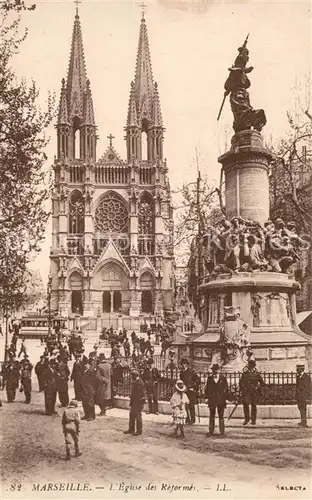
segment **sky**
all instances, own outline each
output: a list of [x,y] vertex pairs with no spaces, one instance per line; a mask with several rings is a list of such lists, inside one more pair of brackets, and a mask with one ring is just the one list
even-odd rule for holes
[[[223,95],[223,86],[238,49],[249,32],[250,64],[255,67],[250,76],[251,82],[250,95],[252,107],[265,109],[268,122],[263,132],[264,138],[271,136],[276,139],[285,134],[287,127],[286,111],[294,106],[294,87],[296,79],[301,85],[309,78],[311,69],[311,2],[271,0],[267,2],[251,0],[236,2],[213,0],[182,1],[148,0],[145,14],[149,37],[154,78],[158,83],[164,124],[166,128],[164,147],[172,189],[176,189],[184,182],[191,182],[196,176],[195,153],[197,148],[201,172],[208,175],[212,183],[218,183],[220,167],[216,158],[226,151],[232,120],[229,102],[225,104],[221,120],[216,120]],[[134,76],[140,19],[140,1],[92,1],[84,0],[79,5],[87,73],[90,80],[99,137],[97,149],[98,158],[104,152],[108,144],[107,136],[111,133],[115,136],[114,145],[120,156],[125,157],[124,127],[126,122],[130,83]],[[36,2],[37,10],[23,14],[23,23],[28,27],[28,35],[13,63],[17,76],[35,80],[40,90],[39,105],[45,106],[48,92],[56,93],[58,102],[62,78],[67,76],[71,38],[76,5],[71,1],[43,1]],[[31,266],[41,271],[43,278],[47,278],[51,227],[49,223],[42,252]],[[48,157],[47,168],[52,164],[56,148],[56,135],[52,125],[49,130],[51,140],[47,150]]]

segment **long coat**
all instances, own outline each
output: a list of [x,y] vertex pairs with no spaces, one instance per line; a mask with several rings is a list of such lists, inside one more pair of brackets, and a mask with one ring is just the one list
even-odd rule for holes
[[98,363],[96,376],[97,380],[96,393],[96,400],[97,402],[110,400],[112,396],[111,385],[111,366],[108,362],[104,362]]
[[311,398],[311,380],[307,373],[303,373],[303,375],[301,376],[297,376],[296,385],[296,394],[297,404],[306,404],[307,399]]
[[133,384],[130,399],[130,407],[137,408],[143,408],[145,401],[145,389],[143,380],[139,377]]
[[94,404],[94,400],[97,380],[96,379],[96,373],[94,369],[91,368],[84,372],[84,373],[81,380],[82,392],[82,399],[86,401],[88,404],[92,405]]
[[228,386],[227,379],[221,374],[216,382],[213,376],[209,376],[207,382],[205,391],[205,395],[208,400],[209,407],[226,407],[226,402],[228,398]]

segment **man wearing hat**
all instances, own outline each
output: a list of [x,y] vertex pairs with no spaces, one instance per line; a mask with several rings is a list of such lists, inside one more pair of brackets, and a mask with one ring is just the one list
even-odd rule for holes
[[55,367],[56,369],[56,361],[54,355],[49,358],[46,357],[42,373],[42,378],[44,390],[45,408],[47,416],[48,415],[56,414],[55,407],[57,393],[56,378]]
[[70,381],[74,381],[74,386],[75,398],[77,401],[81,401],[82,397],[81,398],[82,386],[82,378],[84,371],[84,362],[88,359],[85,357],[84,361],[82,355],[84,353],[76,351],[74,353],[75,360],[72,371]]
[[21,369],[20,373],[21,383],[21,392],[23,391],[25,395],[25,400],[26,404],[30,404],[31,400],[31,391],[32,387],[31,382],[31,377],[33,366],[30,362],[29,358],[30,357],[26,354],[21,362]]
[[75,456],[78,457],[82,455],[79,449],[79,443],[80,421],[80,414],[77,408],[78,402],[74,399],[69,402],[68,407],[64,411],[62,419],[62,423],[63,431],[65,439],[66,453],[66,460],[70,460],[71,456],[70,451],[70,447],[73,441],[75,448]]
[[209,408],[210,413],[209,422],[209,432],[206,436],[211,436],[214,434],[215,424],[215,420],[216,408],[218,412],[219,424],[220,436],[226,435],[225,434],[224,411],[226,407],[226,402],[228,398],[228,385],[226,377],[220,374],[220,369],[218,364],[213,364],[211,368],[212,372],[212,375],[208,377],[205,392],[205,396],[207,400]]
[[149,409],[148,413],[153,413],[158,414],[158,384],[160,377],[159,371],[154,366],[154,362],[152,358],[147,360],[147,365],[143,372],[143,380],[145,384],[146,391],[148,402]]
[[98,362],[96,370],[96,376],[97,382],[96,386],[95,401],[100,407],[101,411],[100,416],[106,416],[106,408],[109,404],[111,400],[111,366],[107,361],[104,353],[100,353],[98,358]]
[[9,360],[4,364],[2,372],[3,380],[6,388],[7,398],[7,403],[14,403],[16,395],[16,390],[19,384],[19,377],[20,363],[16,359],[14,353],[9,353]]
[[82,376],[81,383],[82,393],[81,391],[82,399],[82,403],[85,414],[82,420],[90,421],[95,419],[95,401],[96,377],[96,368],[95,361],[91,358],[84,364],[84,371]]
[[256,361],[250,358],[247,364],[247,369],[244,369],[239,383],[240,393],[241,391],[244,413],[244,419],[243,425],[247,425],[250,420],[250,414],[249,405],[251,405],[251,424],[254,425],[256,424],[257,409],[257,405],[261,391],[265,384],[263,379],[260,373],[256,367]]
[[311,381],[309,375],[305,373],[305,365],[297,365],[296,370],[297,370],[296,389],[296,397],[298,408],[300,412],[301,420],[298,425],[302,427],[308,427],[307,422],[307,401],[311,396]]
[[[132,380],[133,382],[130,400],[129,427],[127,431],[124,431],[124,434],[131,434],[137,436],[142,434],[142,411],[144,406],[145,400],[145,395],[144,384],[143,380],[139,376],[139,371],[133,370],[131,374]],[[136,432],[134,431],[136,426]]]
[[182,369],[180,373],[180,378],[184,383],[186,387],[186,393],[188,397],[189,401],[186,407],[187,414],[186,423],[191,425],[195,423],[195,405],[197,402],[197,392],[199,388],[200,382],[200,378],[195,372],[189,365],[188,359],[184,358],[181,361],[181,365]]

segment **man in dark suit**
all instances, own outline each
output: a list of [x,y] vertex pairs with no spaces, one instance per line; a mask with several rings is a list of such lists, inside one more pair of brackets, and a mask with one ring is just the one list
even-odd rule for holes
[[228,398],[228,385],[226,377],[221,374],[220,375],[219,364],[213,364],[211,370],[212,368],[212,375],[208,377],[205,392],[205,396],[207,400],[209,408],[210,413],[209,422],[209,432],[206,436],[211,436],[214,434],[215,424],[215,419],[216,409],[218,410],[219,424],[220,435],[222,436],[225,435],[224,412],[226,406],[226,402]]
[[160,376],[158,369],[154,365],[153,359],[147,359],[147,365],[143,372],[143,380],[145,384],[146,391],[148,402],[149,409],[149,413],[153,413],[158,414],[158,384]]
[[190,425],[195,423],[195,405],[197,402],[197,393],[199,388],[200,382],[200,378],[195,372],[189,365],[188,359],[184,358],[181,362],[182,369],[180,373],[180,378],[184,383],[187,389],[186,394],[188,396],[189,402],[186,406],[187,416],[186,420],[186,424],[190,424]]
[[75,400],[80,401],[81,401],[82,397],[82,378],[84,371],[84,363],[86,362],[87,358],[83,359],[82,354],[81,352],[75,352],[74,354],[75,358],[75,362],[74,363],[70,380],[75,382],[74,383]]
[[82,390],[82,403],[85,414],[81,419],[88,421],[95,420],[95,393],[97,380],[96,377],[96,362],[91,357],[85,364],[84,372],[82,376],[81,384]]
[[12,403],[15,401],[16,393],[19,383],[20,373],[20,366],[19,362],[15,358],[14,353],[9,353],[9,361],[4,364],[2,371],[3,381],[5,384],[7,396],[7,402]]
[[305,373],[305,365],[297,365],[296,370],[297,368],[296,392],[296,397],[298,408],[300,412],[301,420],[297,425],[304,427],[308,427],[307,422],[307,399],[311,399],[311,381],[309,375]]
[[44,390],[45,408],[47,415],[51,415],[56,414],[55,407],[57,392],[56,379],[56,375],[55,371],[56,367],[56,361],[54,357],[51,357],[49,361],[46,357],[44,364],[42,375],[43,386]]
[[263,379],[260,373],[256,367],[256,362],[254,359],[250,359],[247,365],[247,369],[244,369],[242,376],[239,383],[240,393],[241,391],[245,419],[242,425],[247,425],[250,420],[249,404],[251,406],[251,424],[254,425],[256,424],[257,409],[257,405],[261,391],[265,384]]
[[[124,431],[124,434],[131,434],[137,436],[142,434],[142,411],[144,406],[145,400],[145,393],[144,384],[143,380],[139,376],[138,371],[134,370],[131,374],[132,379],[133,383],[132,388],[130,400],[129,427],[127,431]],[[134,431],[136,426],[136,432]]]

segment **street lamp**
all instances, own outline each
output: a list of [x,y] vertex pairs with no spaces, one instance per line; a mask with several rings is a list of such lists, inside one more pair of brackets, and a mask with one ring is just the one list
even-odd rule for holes
[[5,320],[5,344],[4,357],[4,361],[8,360],[7,359],[8,351],[8,321],[9,317],[8,310],[7,306],[5,306],[5,312],[4,316]]
[[51,276],[48,280],[47,290],[48,304],[48,334],[50,337],[51,331],[51,303],[52,285],[52,280]]

